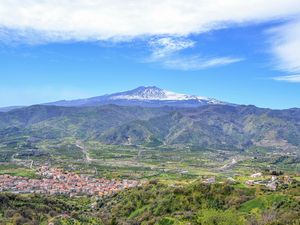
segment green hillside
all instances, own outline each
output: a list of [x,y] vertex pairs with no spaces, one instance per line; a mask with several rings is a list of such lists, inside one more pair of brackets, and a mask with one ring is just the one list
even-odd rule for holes
[[84,107],[80,108],[70,107],[42,106],[37,105],[0,114],[0,138],[3,142],[7,138],[26,136],[45,139],[53,139],[71,137],[86,140],[96,140],[106,144],[146,145],[154,141],[159,145],[188,145],[222,149],[246,149],[255,146],[260,146],[269,148],[288,149],[294,150],[300,146],[300,109],[278,110],[263,109],[252,106],[235,106],[213,105],[196,108],[177,108],[165,107],[157,108],[129,107],[110,105],[95,107]]
[[57,225],[70,224],[105,224],[109,225],[113,224],[170,225],[210,225],[219,224],[223,225],[272,224],[280,225],[295,224],[299,224],[300,208],[299,200],[296,199],[299,194],[299,184],[295,183],[284,190],[280,190],[275,193],[265,190],[258,190],[246,188],[240,188],[236,186],[227,184],[217,184],[209,185],[203,184],[199,181],[188,184],[178,186],[169,186],[152,179],[149,183],[141,187],[123,191],[110,197],[96,198],[83,197],[77,198],[68,198],[64,196],[22,195],[17,195],[6,193],[0,193],[0,224],[53,224]]

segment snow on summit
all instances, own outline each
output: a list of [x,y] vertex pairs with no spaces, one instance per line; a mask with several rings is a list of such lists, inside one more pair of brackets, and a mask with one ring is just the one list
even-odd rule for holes
[[149,87],[139,87],[133,90],[121,93],[111,96],[111,99],[116,99],[137,100],[153,100],[170,101],[191,100],[198,100],[213,101],[213,99],[192,95],[177,93],[161,89],[157,87],[153,86]]

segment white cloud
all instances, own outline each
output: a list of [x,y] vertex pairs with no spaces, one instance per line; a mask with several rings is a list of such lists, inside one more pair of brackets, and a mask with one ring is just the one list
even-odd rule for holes
[[300,12],[300,0],[254,0],[249,1],[237,0],[175,0],[95,0],[91,1],[87,0],[0,0],[0,27],[2,30],[1,38],[6,40],[21,41],[32,43],[70,41],[111,40],[126,40],[138,37],[162,35],[175,36],[186,36],[191,34],[204,32],[226,26],[229,24],[236,24],[258,22],[289,17],[294,15]]
[[162,61],[162,65],[167,68],[172,69],[174,69],[186,71],[192,71],[206,69],[208,68],[222,66],[242,61],[243,60],[242,58],[226,57],[206,58],[196,55],[191,55],[193,56],[181,57],[176,56],[174,57],[168,58]]
[[168,69],[173,69],[187,71],[200,70],[212,67],[222,66],[238,62],[243,60],[242,58],[226,57],[217,57],[211,58],[203,57],[197,54],[182,54],[183,50],[194,47],[196,43],[193,41],[185,38],[171,37],[165,37],[161,38],[157,38],[153,39],[149,42],[151,48],[152,54],[146,62],[159,63],[164,67]]
[[276,68],[280,70],[288,73],[293,75],[290,75],[275,77],[273,79],[278,81],[282,81],[296,83],[300,83],[300,56],[299,52],[300,48],[300,17],[289,22],[284,25],[275,28],[269,31],[269,33],[271,36],[271,52],[275,58],[274,63]]
[[[192,70],[233,63],[242,60],[234,57],[222,56],[211,58],[194,55],[182,57],[177,53],[185,49],[193,47],[196,43],[186,38],[190,35],[202,33],[234,25],[248,24],[280,19],[290,19],[300,14],[300,0],[253,0],[249,1],[237,0],[135,0],[13,0],[0,0],[0,41],[11,43],[20,43],[36,44],[53,42],[76,41],[126,41],[138,38],[150,38],[150,45],[152,49],[151,59],[155,61],[160,59],[162,64],[168,68],[181,68],[185,70]],[[299,55],[295,51],[299,46],[299,22],[278,28],[275,32],[278,38],[274,42],[273,51],[279,61],[280,68],[295,72],[299,70]]]
[[300,19],[296,19],[284,25],[271,30],[270,33],[272,36],[271,40],[272,46],[272,52],[275,57],[275,62],[278,69],[292,73],[300,73],[300,53],[299,55],[300,47]]
[[178,51],[184,50],[184,49],[193,47],[195,44],[195,42],[191,40],[187,39],[180,38],[162,37],[164,38],[157,38],[150,40],[149,44],[152,49],[152,59],[155,60],[166,57]]
[[298,75],[292,75],[284,76],[274,77],[273,79],[278,81],[282,81],[294,83],[300,83],[300,74],[296,74]]

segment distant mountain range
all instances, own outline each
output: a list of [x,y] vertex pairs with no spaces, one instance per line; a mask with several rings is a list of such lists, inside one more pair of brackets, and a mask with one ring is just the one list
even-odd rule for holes
[[176,93],[168,91],[155,87],[140,87],[133,90],[97,97],[68,101],[61,101],[26,107],[14,107],[2,109],[0,113],[0,143],[5,143],[15,139],[21,140],[25,138],[50,139],[58,139],[72,137],[83,140],[96,140],[106,144],[127,145],[145,145],[149,146],[170,145],[185,145],[200,146],[206,148],[233,149],[245,149],[253,147],[259,147],[284,149],[300,149],[300,109],[275,110],[258,108],[254,106],[244,106],[227,103],[210,98]]
[[[134,106],[155,107],[167,106],[182,107],[196,107],[205,105],[216,104],[227,104],[227,103],[211,98],[192,95],[182,94],[169,91],[153,86],[145,87],[142,86],[132,90],[118,93],[111,94],[95,97],[85,99],[71,100],[70,101],[64,100],[48,103],[44,103],[41,105],[48,105],[70,107],[97,106],[111,104],[119,105],[124,106],[129,106],[136,105]],[[5,112],[21,107],[17,106],[18,107],[10,107],[0,108],[0,112]]]
[[26,106],[10,106],[8,107],[2,107],[0,108],[0,112],[7,112],[12,110],[22,108]]
[[188,108],[170,107],[150,107],[106,105],[94,107],[69,107],[38,105],[0,113],[0,143],[5,144],[15,140],[32,139],[45,140],[49,139],[58,140],[70,137],[82,140],[95,140],[106,144],[127,145],[140,145],[153,146],[168,145],[200,146],[204,148],[227,149],[239,149],[243,150],[254,147],[260,147],[274,149],[300,151],[300,109],[276,110],[258,108],[254,106],[238,106],[209,104],[199,107]]

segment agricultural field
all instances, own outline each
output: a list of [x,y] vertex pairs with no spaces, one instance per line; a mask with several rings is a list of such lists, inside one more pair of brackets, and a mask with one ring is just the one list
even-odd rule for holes
[[0,147],[0,154],[6,156],[2,161],[2,168],[0,172],[6,171],[5,166],[12,165],[16,167],[21,166],[31,169],[38,166],[46,164],[58,167],[62,167],[84,173],[91,173],[100,176],[107,176],[111,178],[126,178],[145,179],[156,178],[168,180],[192,180],[204,176],[216,176],[225,178],[229,177],[248,176],[256,172],[271,171],[284,171],[286,174],[298,177],[300,169],[300,157],[294,153],[281,155],[280,151],[269,151],[265,149],[249,149],[244,151],[230,150],[205,149],[193,146],[168,146],[148,147],[141,145],[107,145],[94,141],[81,141],[71,138],[49,141],[51,140],[39,140],[34,142],[28,141],[22,140],[15,140],[11,141],[7,144],[3,143]]

